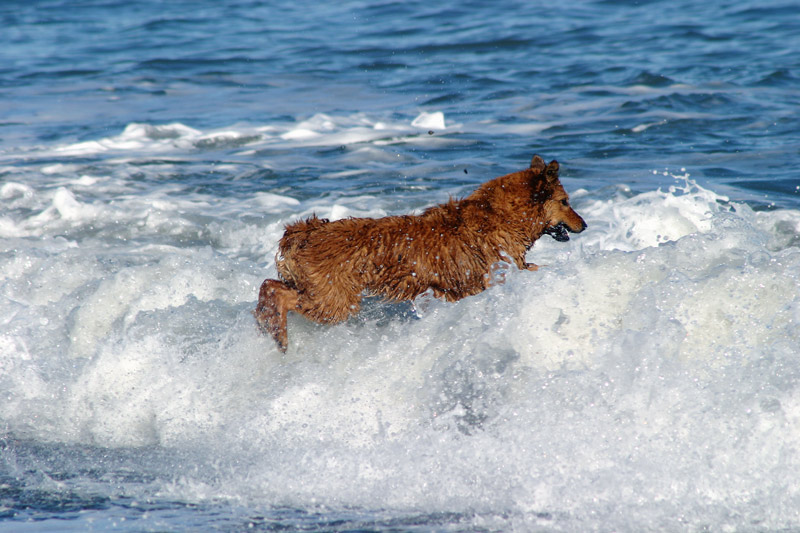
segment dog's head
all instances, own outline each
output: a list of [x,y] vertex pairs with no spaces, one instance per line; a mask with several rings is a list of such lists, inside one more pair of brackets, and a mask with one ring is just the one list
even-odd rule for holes
[[583,219],[570,206],[568,195],[561,184],[558,176],[559,164],[554,160],[547,165],[540,156],[536,155],[532,159],[530,168],[538,178],[538,182],[532,188],[533,202],[542,206],[544,233],[551,235],[554,239],[561,242],[570,240],[568,232],[580,233],[588,226]]

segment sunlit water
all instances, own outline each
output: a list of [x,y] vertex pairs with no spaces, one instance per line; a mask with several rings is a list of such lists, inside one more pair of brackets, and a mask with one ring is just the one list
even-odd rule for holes
[[[86,530],[532,531],[769,530],[800,528],[800,129],[796,128],[800,22],[792,2],[580,2],[575,5],[351,2],[278,8],[256,2],[116,3],[78,7],[55,1],[2,4],[0,81],[0,529],[9,531]],[[505,283],[453,304],[422,297],[408,306],[368,301],[361,315],[333,328],[289,317],[290,350],[284,355],[257,333],[251,312],[261,280],[275,276],[274,255],[285,223],[313,214],[333,218],[407,213],[468,193],[484,180],[525,167],[534,153],[561,162],[562,180],[589,228],[566,244],[544,237],[528,254],[540,272],[505,271]]]

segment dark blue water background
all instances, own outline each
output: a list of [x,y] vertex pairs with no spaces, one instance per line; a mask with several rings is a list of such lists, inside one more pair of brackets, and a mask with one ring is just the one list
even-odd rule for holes
[[[361,112],[384,118],[415,116],[421,110],[443,111],[448,122],[468,125],[456,144],[422,151],[418,146],[398,147],[420,165],[439,169],[468,164],[507,169],[511,161],[526,160],[534,150],[569,163],[569,175],[598,183],[634,182],[649,178],[642,170],[686,167],[699,180],[736,188],[736,195],[763,204],[796,205],[798,180],[796,160],[800,146],[796,121],[800,22],[794,2],[572,2],[558,6],[543,2],[461,3],[391,2],[288,3],[282,6],[258,2],[38,2],[4,2],[2,20],[0,137],[4,154],[17,154],[28,146],[97,139],[118,133],[129,123],[180,123],[203,130],[243,123],[261,125],[303,119],[318,113],[345,115]],[[293,150],[290,154],[266,152],[238,163],[257,167],[261,159],[272,161],[279,176],[314,177],[323,169],[363,168],[363,163],[347,164],[346,151]],[[185,178],[215,186],[218,194],[230,194],[223,176],[209,176],[208,163],[232,157],[227,150],[191,154],[200,164],[189,166]],[[377,164],[375,181],[392,187],[391,172],[413,172],[408,168],[386,170]],[[545,124],[543,131],[518,135],[512,126]],[[473,182],[455,172],[452,179]],[[638,133],[636,126],[654,124]]]

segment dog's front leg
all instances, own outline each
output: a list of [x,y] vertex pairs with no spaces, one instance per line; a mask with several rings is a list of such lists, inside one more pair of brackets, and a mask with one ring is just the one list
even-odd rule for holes
[[527,263],[526,261],[525,265],[525,269],[528,270],[532,271],[536,271],[540,268],[538,265],[531,263]]

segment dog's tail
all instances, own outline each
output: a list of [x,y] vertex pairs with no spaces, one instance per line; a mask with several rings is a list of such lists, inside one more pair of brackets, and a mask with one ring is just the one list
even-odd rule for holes
[[329,223],[329,219],[323,218],[318,218],[314,213],[312,216],[304,220],[300,220],[286,226],[284,235],[281,240],[281,243],[286,242],[288,243],[299,240],[306,240],[309,233],[310,233]]
[[284,234],[279,242],[279,246],[275,261],[278,272],[281,278],[286,281],[291,285],[296,286],[298,282],[295,276],[294,271],[296,252],[306,247],[313,233],[330,222],[328,219],[322,218],[313,215],[306,219],[295,222],[286,226]]

